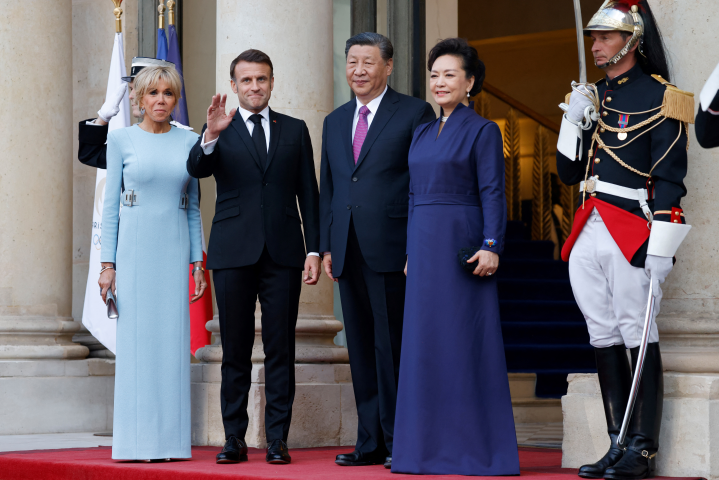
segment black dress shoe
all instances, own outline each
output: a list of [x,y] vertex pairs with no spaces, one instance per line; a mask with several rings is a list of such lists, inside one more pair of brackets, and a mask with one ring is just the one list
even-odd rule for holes
[[222,450],[216,457],[216,464],[227,464],[243,462],[248,460],[248,455],[247,457],[248,449],[246,444],[243,439],[242,441],[234,436],[230,436]]
[[378,465],[384,464],[386,460],[385,455],[378,455],[375,453],[366,453],[354,450],[355,451],[349,454],[337,454],[335,463],[341,466],[355,466]]
[[288,464],[291,462],[291,458],[289,454],[287,444],[282,440],[279,439],[272,441],[267,449],[266,459],[267,463],[274,464]]
[[384,463],[384,467],[387,469],[391,469],[392,463],[392,456],[387,456]]

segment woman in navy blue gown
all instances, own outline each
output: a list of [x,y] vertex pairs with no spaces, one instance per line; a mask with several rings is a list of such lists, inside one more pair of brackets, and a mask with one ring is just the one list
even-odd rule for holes
[[[504,164],[502,138],[498,125],[476,114],[467,97],[480,92],[485,69],[475,49],[460,39],[447,39],[437,44],[430,52],[428,66],[431,73],[431,89],[436,101],[442,108],[442,118],[416,128],[409,154],[410,186],[406,298],[392,467],[394,473],[485,475],[519,475],[517,445],[500,323],[495,274],[504,245],[506,222],[506,204],[504,192]],[[479,261],[474,273],[463,270],[458,260],[458,250],[471,246],[482,246],[470,261]]]

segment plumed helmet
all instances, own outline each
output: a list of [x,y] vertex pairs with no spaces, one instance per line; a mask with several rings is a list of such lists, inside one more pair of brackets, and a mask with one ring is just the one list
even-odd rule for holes
[[603,4],[590,20],[584,30],[585,36],[590,36],[592,31],[615,31],[631,33],[633,35],[623,48],[603,66],[613,65],[623,58],[637,44],[639,44],[639,51],[643,54],[642,47],[642,43],[645,27],[644,21],[640,12],[641,6],[641,0],[606,0]]
[[131,82],[135,78],[140,71],[146,67],[155,66],[168,67],[172,69],[176,69],[175,64],[171,62],[154,58],[146,57],[134,57],[132,60],[130,76],[122,77],[122,81]]

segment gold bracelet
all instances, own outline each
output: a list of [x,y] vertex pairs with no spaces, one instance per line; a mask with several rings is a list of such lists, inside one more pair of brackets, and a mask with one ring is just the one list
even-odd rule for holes
[[201,271],[204,275],[205,269],[201,266],[195,266],[192,271],[192,275],[194,276],[194,273],[197,271]]
[[101,275],[105,270],[112,269],[114,270],[114,266],[103,266],[100,272]]

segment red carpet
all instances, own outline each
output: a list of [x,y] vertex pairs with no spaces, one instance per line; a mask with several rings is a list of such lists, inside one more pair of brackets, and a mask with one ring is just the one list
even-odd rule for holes
[[[155,463],[120,462],[111,460],[111,447],[101,447],[89,449],[72,449],[25,452],[11,452],[0,454],[0,479],[6,480],[211,480],[231,478],[237,480],[277,480],[332,479],[353,480],[357,479],[386,480],[411,477],[407,475],[392,474],[381,466],[357,467],[341,467],[334,464],[335,454],[349,451],[346,447],[334,447],[290,450],[293,460],[291,465],[269,465],[264,462],[264,450],[250,449],[249,462],[231,465],[216,465],[214,460],[218,447],[194,447],[192,460]],[[577,479],[576,469],[561,469],[561,450],[520,448],[521,475],[541,479],[564,480]],[[451,478],[448,476],[411,476],[418,479]]]

